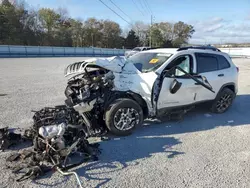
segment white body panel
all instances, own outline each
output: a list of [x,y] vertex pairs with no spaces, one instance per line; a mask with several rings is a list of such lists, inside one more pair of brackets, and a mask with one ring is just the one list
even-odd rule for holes
[[177,79],[178,81],[182,83],[182,85],[180,89],[174,94],[170,93],[170,86],[174,79],[172,78],[165,78],[162,84],[162,88],[160,93],[157,106],[158,108],[159,109],[171,107],[184,105],[188,105],[193,103],[196,102],[196,96],[202,86],[196,85],[195,86],[195,81],[191,79]]
[[115,87],[114,90],[123,91],[131,91],[140,95],[144,99],[147,104],[150,113],[151,112],[152,112],[151,96],[153,87],[153,85],[157,77],[156,73],[154,72],[151,72],[147,73],[130,74],[126,73],[114,73],[115,77],[114,82]]

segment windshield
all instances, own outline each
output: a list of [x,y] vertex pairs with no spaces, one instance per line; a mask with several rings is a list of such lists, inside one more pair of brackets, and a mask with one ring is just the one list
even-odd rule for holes
[[168,53],[155,53],[149,52],[147,53],[138,53],[134,55],[129,58],[128,57],[128,62],[129,62],[133,63],[138,70],[142,72],[148,72],[156,70],[158,68],[170,58],[172,54]]
[[137,47],[133,49],[131,50],[133,51],[141,51],[141,48]]

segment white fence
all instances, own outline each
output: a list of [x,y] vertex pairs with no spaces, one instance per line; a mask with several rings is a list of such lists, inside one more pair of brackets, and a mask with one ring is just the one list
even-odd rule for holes
[[250,48],[220,48],[221,51],[224,52],[228,53],[231,57],[250,57]]
[[59,47],[39,46],[24,46],[4,45],[0,45],[0,57],[51,57],[55,56],[59,57],[68,56],[76,56],[74,57],[81,56],[111,56],[124,55],[125,51],[124,49],[119,49],[99,48],[90,48],[70,47]]

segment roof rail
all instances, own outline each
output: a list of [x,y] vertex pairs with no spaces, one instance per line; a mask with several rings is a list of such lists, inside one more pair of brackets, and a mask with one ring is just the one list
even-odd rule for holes
[[209,45],[207,46],[192,46],[182,47],[177,50],[178,51],[186,50],[191,49],[195,49],[210,50],[222,52],[217,48]]

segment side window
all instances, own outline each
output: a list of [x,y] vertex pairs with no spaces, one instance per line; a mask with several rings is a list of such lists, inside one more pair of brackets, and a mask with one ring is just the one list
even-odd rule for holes
[[219,64],[219,69],[222,70],[220,69],[225,69],[230,67],[230,63],[228,61],[225,57],[221,55],[217,55],[217,57]]
[[214,71],[218,70],[218,61],[216,57],[212,55],[208,54],[195,53],[197,65],[197,73],[201,73]]
[[[178,58],[175,60],[176,64],[185,71],[189,73],[191,72],[191,60],[192,62],[191,56],[187,55],[186,56],[182,56]],[[181,71],[177,69],[175,71],[175,76],[183,76],[186,74]]]

